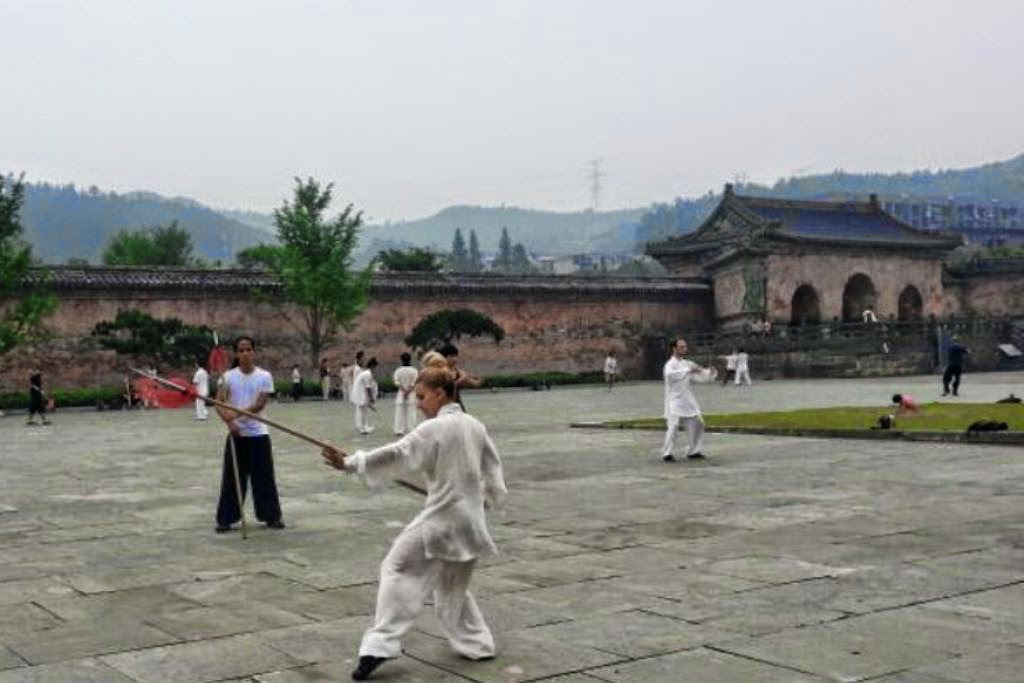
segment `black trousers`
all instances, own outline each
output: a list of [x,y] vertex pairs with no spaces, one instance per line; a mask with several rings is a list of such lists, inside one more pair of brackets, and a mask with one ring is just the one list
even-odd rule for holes
[[[271,443],[269,435],[250,437],[233,437],[229,434],[227,438],[235,440],[243,502],[246,496],[251,478],[256,516],[258,520],[266,523],[278,521],[282,517],[275,477]],[[230,447],[230,442],[225,440],[221,489],[216,518],[218,525],[229,525],[240,520],[241,516],[237,496]]]
[[951,385],[953,394],[958,394],[962,371],[962,367],[959,365],[949,365],[945,370],[943,377],[943,388],[944,392],[949,392]]

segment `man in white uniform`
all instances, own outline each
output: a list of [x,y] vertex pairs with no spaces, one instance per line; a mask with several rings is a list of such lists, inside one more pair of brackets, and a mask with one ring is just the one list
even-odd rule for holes
[[198,397],[195,401],[196,419],[204,421],[208,419],[208,411],[204,400],[209,394],[209,376],[202,361],[196,360],[195,364],[196,368],[192,381],[195,391]]
[[378,364],[375,357],[371,357],[367,363],[365,368],[357,372],[353,382],[352,395],[352,401],[355,406],[355,427],[359,433],[365,435],[374,431],[371,415],[375,411],[376,395],[376,383],[373,376],[373,370]]
[[699,406],[690,389],[690,381],[705,382],[713,382],[717,374],[713,368],[707,369],[685,358],[687,351],[687,345],[684,339],[678,338],[671,342],[672,355],[665,365],[663,373],[665,388],[665,416],[667,424],[667,430],[662,450],[663,460],[667,462],[674,462],[673,450],[679,422],[681,419],[688,434],[687,457],[692,459],[705,458],[702,449],[704,426]]
[[739,387],[743,381],[749,386],[751,382],[749,370],[749,357],[743,348],[740,348],[736,355],[735,384]]
[[416,415],[414,386],[419,372],[411,366],[411,355],[406,352],[401,355],[401,366],[396,369],[393,375],[393,380],[396,387],[394,426],[395,435],[400,436],[415,429],[416,421]]
[[459,655],[474,660],[493,658],[496,652],[493,637],[472,594],[467,590],[477,558],[498,552],[486,524],[485,504],[495,509],[507,493],[500,457],[483,424],[463,412],[455,401],[454,373],[448,368],[424,368],[415,386],[419,407],[427,419],[399,441],[367,452],[359,451],[349,457],[337,448],[325,448],[321,455],[328,466],[362,476],[371,485],[403,472],[420,473],[427,483],[427,497],[422,511],[399,534],[381,565],[374,625],[364,633],[352,679],[365,680],[383,661],[400,656],[403,636],[409,631],[428,597],[433,596],[434,609],[451,648]]

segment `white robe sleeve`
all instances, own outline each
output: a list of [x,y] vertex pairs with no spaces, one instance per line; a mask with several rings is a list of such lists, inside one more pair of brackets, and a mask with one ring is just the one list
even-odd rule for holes
[[507,495],[507,489],[503,474],[503,467],[495,445],[489,436],[485,432],[481,463],[481,472],[483,480],[485,500],[492,510],[500,509]]
[[423,437],[423,429],[416,429],[399,440],[387,445],[368,451],[359,450],[346,460],[346,471],[360,476],[370,488],[379,488],[401,474],[415,472],[422,469],[427,458],[433,456],[431,441]]

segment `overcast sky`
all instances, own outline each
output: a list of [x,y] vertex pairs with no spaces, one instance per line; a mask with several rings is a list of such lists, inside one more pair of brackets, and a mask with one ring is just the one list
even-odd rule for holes
[[269,210],[289,196],[295,174],[337,183],[339,199],[352,202],[375,220],[423,217],[451,204],[510,205],[572,211],[591,204],[588,161],[603,158],[600,208],[634,207],[717,189],[736,174],[764,183],[786,175],[825,172],[964,167],[1024,153],[1024,3],[1020,0],[488,0],[0,0],[0,39],[4,66],[0,83],[0,171],[24,172],[29,181],[72,182],[120,192],[138,189],[191,197],[216,207]]

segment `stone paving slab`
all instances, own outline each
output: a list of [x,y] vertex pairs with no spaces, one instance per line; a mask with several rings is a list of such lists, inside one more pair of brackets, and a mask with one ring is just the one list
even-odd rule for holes
[[5,637],[6,645],[26,661],[32,664],[48,663],[151,647],[175,641],[175,637],[139,621],[117,618],[105,620],[67,623],[45,631],[21,634]]
[[126,676],[93,658],[55,663],[0,671],[0,683],[71,683],[133,683],[133,679]]
[[100,661],[141,683],[165,683],[169,681],[217,681],[228,678],[276,671],[308,663],[269,647],[254,635],[242,635],[145,649],[102,657]]
[[[658,415],[663,388],[657,383],[629,383],[613,390],[585,387],[530,393],[472,393],[469,406],[488,426],[503,456],[512,496],[490,519],[503,554],[480,561],[472,587],[500,647],[492,662],[468,662],[451,653],[428,606],[405,642],[408,656],[382,667],[378,681],[600,681],[772,681],[873,680],[921,683],[1016,680],[1024,644],[1024,457],[1019,449],[974,445],[774,438],[738,435],[708,435],[709,462],[664,464],[658,456],[661,435],[635,431],[570,431],[571,420]],[[224,433],[218,424],[194,422],[186,410],[116,413],[58,412],[53,429],[29,430],[17,420],[0,421],[0,681],[345,681],[374,608],[378,565],[395,535],[420,507],[421,499],[402,489],[374,492],[323,467],[315,450],[286,436],[274,435],[278,481],[288,529],[278,533],[253,523],[249,539],[212,533]],[[698,386],[698,397],[707,412],[844,404],[884,406],[896,390],[927,401],[938,385],[935,377],[763,382],[748,388]],[[386,443],[387,434],[355,438],[350,406],[318,402],[271,405],[272,417],[350,448]],[[994,400],[1019,389],[1024,373],[966,376],[964,388],[972,401]],[[39,455],[60,451],[74,464],[56,475]]]
[[712,681],[754,683],[824,683],[827,679],[807,674],[795,672],[769,663],[736,656],[729,653],[700,648],[692,650],[591,670],[592,675],[610,683],[678,683],[682,681]]

